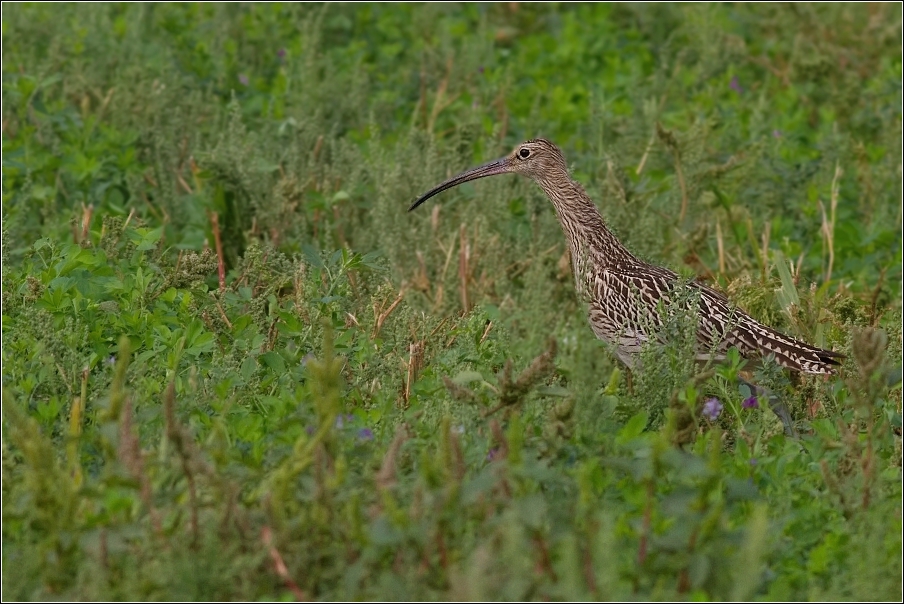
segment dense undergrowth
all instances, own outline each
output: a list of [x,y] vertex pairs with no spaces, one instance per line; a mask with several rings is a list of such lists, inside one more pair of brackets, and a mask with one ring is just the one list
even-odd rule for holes
[[[504,5],[3,5],[3,85],[3,399],[3,599],[806,599],[901,600],[901,387],[901,10],[899,5]],[[714,283],[757,318],[789,334],[847,354],[839,375],[826,379],[785,374],[767,361],[754,375],[789,407],[800,439],[787,438],[766,405],[734,386],[740,361],[697,368],[686,351],[691,318],[676,317],[668,346],[649,351],[630,388],[615,359],[590,330],[574,293],[562,233],[542,192],[514,175],[462,186],[408,215],[411,200],[446,177],[537,135],[555,140],[617,234],[639,256]]]

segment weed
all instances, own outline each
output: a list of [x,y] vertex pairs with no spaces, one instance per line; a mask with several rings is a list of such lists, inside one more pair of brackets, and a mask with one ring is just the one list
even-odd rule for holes
[[[9,599],[388,600],[477,599],[901,599],[901,7],[894,5],[256,5],[174,4],[45,6],[41,3],[4,6],[2,86],[3,592]],[[435,182],[540,134],[560,144],[612,228],[635,254],[721,288],[756,319],[848,357],[835,378],[789,377],[767,361],[747,375],[737,354],[702,368],[692,359],[693,312],[675,312],[632,375],[593,336],[574,290],[562,234],[545,197],[524,179],[498,178],[459,187],[428,213],[406,215],[411,200]],[[778,401],[800,437],[788,438],[768,408]],[[773,397],[737,383],[744,376]]]

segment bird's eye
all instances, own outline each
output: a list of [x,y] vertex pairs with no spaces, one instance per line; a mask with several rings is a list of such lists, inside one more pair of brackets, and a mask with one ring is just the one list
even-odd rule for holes
[[521,148],[519,151],[518,155],[523,159],[527,159],[529,157],[531,152],[528,148]]

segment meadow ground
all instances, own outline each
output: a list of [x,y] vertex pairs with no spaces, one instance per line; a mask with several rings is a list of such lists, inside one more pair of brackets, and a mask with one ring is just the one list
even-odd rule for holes
[[[898,600],[902,597],[901,369],[902,15],[900,4],[504,5],[414,5],[4,4],[2,18],[2,355],[3,365],[2,551],[4,599],[378,599],[467,599]],[[767,361],[753,377],[782,396],[801,438],[785,437],[779,420],[735,385],[739,359],[701,368],[689,360],[691,316],[667,324],[669,345],[648,350],[631,388],[611,352],[593,337],[573,288],[564,240],[549,202],[531,182],[511,175],[464,185],[408,215],[407,205],[435,184],[537,135],[556,141],[616,234],[640,257],[712,283],[758,319],[793,336],[847,354],[838,376],[824,378],[786,374]],[[720,415],[702,413],[714,397],[723,406]]]

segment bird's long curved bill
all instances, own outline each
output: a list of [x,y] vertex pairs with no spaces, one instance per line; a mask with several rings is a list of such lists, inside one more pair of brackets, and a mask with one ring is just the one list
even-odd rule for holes
[[408,211],[410,212],[432,197],[446,190],[466,182],[477,179],[509,172],[507,158],[504,158],[485,164],[462,173],[442,183],[419,198],[411,205]]

